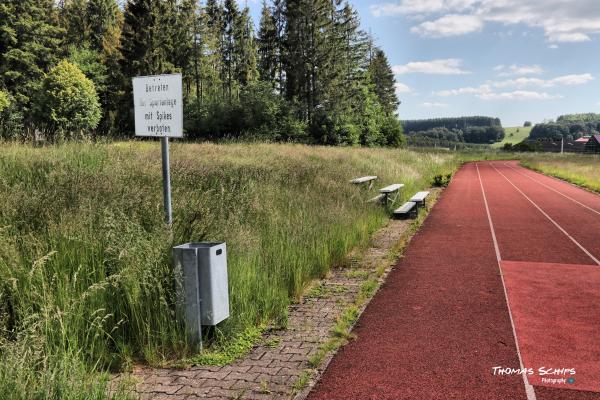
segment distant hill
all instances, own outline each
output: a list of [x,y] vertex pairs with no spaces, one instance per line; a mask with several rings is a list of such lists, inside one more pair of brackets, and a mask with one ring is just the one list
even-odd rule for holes
[[600,133],[600,114],[592,113],[584,114],[572,114],[562,115],[557,118],[556,122],[536,124],[532,130],[530,135],[530,139],[548,138],[557,140],[564,136],[565,140],[573,140],[588,135],[592,135]]
[[415,120],[408,120],[402,121],[403,128],[406,135],[452,141],[453,142],[460,142],[486,144],[494,143],[500,141],[504,138],[504,132],[499,118],[480,116],[473,116],[471,117],[442,118]]

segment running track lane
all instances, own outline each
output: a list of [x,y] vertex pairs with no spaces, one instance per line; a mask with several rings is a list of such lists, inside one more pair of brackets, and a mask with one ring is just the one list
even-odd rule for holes
[[[554,220],[567,231],[570,235],[593,255],[596,259],[600,259],[600,212],[582,202],[576,203],[574,196],[570,199],[559,194],[545,186],[538,183],[525,176],[522,167],[510,167],[503,163],[490,163],[497,172],[503,175],[506,183],[510,186],[514,185],[548,214]],[[544,249],[553,248],[553,243],[545,243]],[[599,196],[580,190],[584,194],[600,198]]]
[[[542,252],[534,252],[534,258],[519,249],[515,243],[531,249],[526,236],[511,237],[501,223],[507,216],[516,223],[525,217],[529,224],[521,224],[513,233],[533,228],[528,237],[541,234],[548,240],[559,245],[559,250],[571,254],[568,264],[581,263],[584,269],[594,262],[528,202],[514,195],[515,190],[489,165],[480,163],[482,179],[481,185],[475,164],[469,164],[459,171],[410,245],[404,258],[392,272],[357,324],[358,339],[342,349],[334,359],[309,398],[318,399],[527,399],[524,382],[521,376],[492,376],[493,366],[518,368],[520,364],[493,242],[481,188],[486,187],[493,223],[501,226],[498,236],[500,254],[526,258],[524,263],[506,264],[502,267],[508,271],[508,291],[518,321],[530,321],[522,294],[529,297],[522,282],[520,266],[530,267],[534,261],[549,263]],[[596,393],[536,386],[532,397],[541,400],[599,399]],[[531,339],[532,331],[517,326],[517,337],[522,330],[526,342]],[[504,203],[496,201],[497,197],[514,203],[511,209],[502,208]],[[538,269],[525,269],[527,278],[534,279]],[[561,261],[561,252],[550,254],[550,262]],[[526,357],[540,355],[527,347]]]

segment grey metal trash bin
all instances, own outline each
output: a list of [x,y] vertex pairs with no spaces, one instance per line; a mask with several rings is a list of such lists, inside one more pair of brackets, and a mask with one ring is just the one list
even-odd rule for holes
[[229,317],[229,303],[226,242],[204,242],[202,243],[188,243],[174,247],[173,252],[177,290],[177,299],[180,313],[184,316],[189,337],[193,342],[201,340],[201,325],[215,325]]

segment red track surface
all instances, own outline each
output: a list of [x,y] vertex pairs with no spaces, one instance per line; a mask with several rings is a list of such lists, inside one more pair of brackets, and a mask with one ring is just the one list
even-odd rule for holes
[[[456,175],[419,232],[413,239],[405,255],[363,314],[354,330],[358,338],[340,350],[309,397],[315,399],[525,399],[551,400],[600,399],[600,320],[598,316],[600,269],[597,262],[600,257],[600,213],[600,197],[556,180],[525,170],[513,163],[494,162],[465,165]],[[576,368],[574,384],[543,383],[538,375],[538,368]],[[536,374],[526,377],[531,385],[527,393],[522,375],[493,375],[493,367],[519,368],[521,356],[525,367],[534,369]],[[488,220],[483,191],[491,214]],[[495,249],[493,231],[497,240],[498,254]],[[518,336],[515,342],[512,319]]]

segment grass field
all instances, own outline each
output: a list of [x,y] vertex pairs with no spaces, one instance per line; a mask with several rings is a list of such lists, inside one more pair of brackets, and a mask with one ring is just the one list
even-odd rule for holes
[[127,142],[111,144],[75,144],[38,148],[15,144],[0,144],[0,196],[3,202],[0,212],[0,399],[105,399],[106,375],[97,374],[101,371],[128,369],[136,360],[154,365],[194,356],[185,342],[181,321],[176,319],[170,256],[172,246],[189,241],[224,240],[228,245],[232,317],[211,334],[211,350],[194,359],[206,362],[225,362],[248,348],[264,326],[285,326],[287,305],[299,296],[311,280],[324,276],[332,265],[341,264],[350,248],[367,244],[371,233],[389,218],[379,206],[364,203],[369,194],[347,182],[354,177],[371,174],[380,176],[377,186],[398,182],[405,183],[404,198],[429,185],[435,175],[451,173],[460,163],[455,155],[386,149],[331,148],[296,145],[242,144],[174,144],[171,152],[174,217],[172,233],[163,225],[160,150],[158,142]]
[[532,127],[508,127],[504,128],[505,132],[505,137],[502,142],[496,143],[491,146],[494,148],[501,148],[504,144],[508,143],[515,144],[520,142],[526,139],[529,135],[531,131]]
[[527,167],[568,181],[578,185],[600,193],[600,156],[545,154],[544,155],[526,156],[520,163]]

